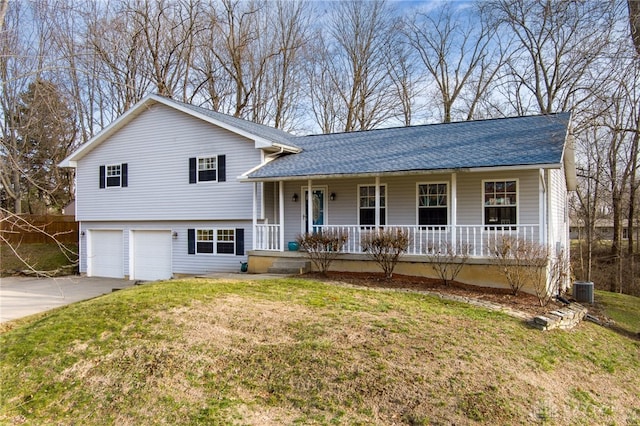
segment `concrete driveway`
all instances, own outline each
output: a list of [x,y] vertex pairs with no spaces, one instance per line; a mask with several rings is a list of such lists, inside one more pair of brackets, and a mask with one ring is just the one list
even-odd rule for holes
[[14,277],[0,278],[0,322],[5,322],[48,310],[83,300],[90,299],[105,294],[110,293],[115,289],[122,289],[134,285],[134,281],[111,278],[84,277],[78,276],[66,276],[53,278]]

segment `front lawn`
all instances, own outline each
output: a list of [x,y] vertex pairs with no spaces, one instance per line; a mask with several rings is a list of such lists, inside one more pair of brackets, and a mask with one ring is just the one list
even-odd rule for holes
[[301,279],[261,281],[226,281],[193,279],[161,282],[135,287],[12,323],[0,337],[0,424],[253,424],[258,425],[313,424],[640,424],[640,343],[592,323],[583,323],[572,331],[539,332],[516,319],[484,309],[414,293],[349,287]]

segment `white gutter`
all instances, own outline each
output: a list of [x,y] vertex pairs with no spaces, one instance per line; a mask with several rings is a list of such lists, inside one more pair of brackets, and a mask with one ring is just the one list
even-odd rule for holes
[[465,168],[446,169],[424,170],[394,171],[386,172],[346,173],[288,176],[277,176],[261,178],[250,178],[248,175],[262,167],[264,164],[255,167],[238,178],[241,181],[247,182],[254,181],[288,181],[314,179],[332,179],[349,177],[350,178],[369,178],[379,176],[398,176],[417,175],[434,174],[463,173],[468,172],[472,173],[483,172],[511,171],[543,169],[560,169],[563,165],[556,163],[548,164],[517,165],[513,166],[495,166],[487,167]]

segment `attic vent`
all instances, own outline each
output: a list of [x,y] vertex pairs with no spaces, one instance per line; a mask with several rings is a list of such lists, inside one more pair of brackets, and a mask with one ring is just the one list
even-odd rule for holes
[[584,302],[592,304],[594,303],[594,287],[593,282],[583,282],[577,281],[579,282],[574,282],[573,287],[573,295],[574,299],[578,302]]

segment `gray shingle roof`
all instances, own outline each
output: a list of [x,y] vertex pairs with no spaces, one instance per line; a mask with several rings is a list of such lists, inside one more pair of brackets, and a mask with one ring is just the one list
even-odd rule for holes
[[179,101],[169,99],[170,101],[203,115],[207,116],[222,123],[229,125],[255,135],[259,135],[263,138],[275,143],[289,146],[295,148],[300,148],[294,143],[295,136],[281,130],[228,115]]
[[260,180],[264,179],[361,174],[377,174],[410,171],[429,171],[509,166],[560,165],[571,114],[567,113],[554,114],[395,128],[345,133],[297,137],[295,141],[296,146],[302,148],[302,152],[281,157],[250,173],[247,178]]

